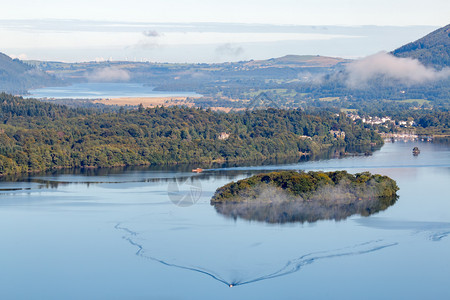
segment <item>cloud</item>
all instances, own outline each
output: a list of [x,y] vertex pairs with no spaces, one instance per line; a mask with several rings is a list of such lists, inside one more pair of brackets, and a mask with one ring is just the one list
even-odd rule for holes
[[160,38],[164,35],[155,30],[147,30],[142,32],[144,38],[139,41],[135,47],[137,48],[146,49],[152,49],[157,48],[160,46],[159,41],[160,43]]
[[23,54],[14,55],[16,54],[11,54],[10,57],[14,59],[25,60],[29,59],[28,58],[28,56],[26,54],[22,53]]
[[161,34],[155,30],[146,30],[148,31],[144,31],[143,34],[144,36],[149,37],[157,37],[161,36]]
[[196,79],[200,79],[209,78],[209,76],[207,73],[199,71],[191,70],[185,70],[187,71],[182,71],[177,73],[178,76],[189,77]]
[[385,82],[396,82],[408,85],[420,84],[437,80],[445,79],[450,77],[450,69],[446,68],[440,71],[425,66],[415,59],[409,58],[399,58],[385,52],[381,52],[356,61],[349,64],[346,69],[348,74],[347,83],[348,86],[354,88],[360,88],[365,86],[372,80],[382,77]]
[[236,46],[236,45],[230,43],[226,43],[221,45],[216,48],[216,53],[222,56],[229,56],[236,57],[241,55],[244,53],[244,49],[240,46]]
[[129,81],[130,79],[130,75],[128,71],[114,67],[104,67],[106,68],[101,68],[97,69],[92,72],[87,74],[86,77],[89,81],[98,82],[108,82]]

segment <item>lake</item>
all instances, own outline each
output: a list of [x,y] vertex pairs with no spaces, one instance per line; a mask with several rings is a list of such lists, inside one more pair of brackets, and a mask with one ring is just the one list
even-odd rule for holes
[[[16,181],[0,180],[0,299],[341,299],[450,299],[450,149],[447,145],[418,142],[397,142],[386,144],[372,155],[302,162],[285,165],[248,166],[210,169],[198,174],[192,173],[186,167],[154,168],[138,168],[125,170],[71,171],[30,176]],[[313,223],[268,224],[263,222],[229,218],[217,213],[209,202],[216,189],[223,185],[265,171],[286,169],[301,170],[346,170],[352,173],[368,171],[389,176],[397,181],[399,198],[393,206],[368,218],[355,215],[340,221],[320,221]],[[422,150],[418,156],[411,155],[414,145]]]
[[25,97],[30,98],[43,98],[66,99],[102,99],[109,98],[132,97],[200,97],[201,95],[191,92],[175,92],[155,91],[153,87],[138,83],[97,83],[91,82],[89,83],[80,83],[67,86],[53,87],[49,87],[31,90],[28,92],[31,93]]

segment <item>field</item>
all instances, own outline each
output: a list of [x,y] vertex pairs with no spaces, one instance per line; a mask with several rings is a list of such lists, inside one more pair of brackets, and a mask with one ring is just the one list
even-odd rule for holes
[[93,103],[99,103],[107,105],[130,106],[137,106],[141,104],[145,107],[164,106],[169,106],[180,105],[191,106],[195,105],[186,98],[188,97],[124,97],[120,98],[113,98],[97,100],[93,101]]
[[262,93],[266,93],[270,92],[280,96],[294,97],[297,93],[295,91],[281,88],[279,89],[260,89],[256,90],[252,89],[250,92],[244,93],[244,95],[250,98],[253,98],[257,96]]
[[412,103],[416,102],[421,106],[426,103],[427,104],[431,103],[430,102],[429,100],[421,99],[406,99],[404,100],[399,101],[401,102],[408,103]]
[[412,99],[396,100],[392,100],[388,99],[385,101],[392,101],[404,103],[412,103],[416,102],[419,106],[423,106],[425,104],[431,104],[431,102],[430,100],[422,99]]
[[319,98],[320,101],[324,101],[328,102],[337,100],[341,99],[338,97],[322,97],[324,98]]
[[341,112],[350,113],[356,113],[357,111],[357,109],[351,109],[341,108],[340,110]]

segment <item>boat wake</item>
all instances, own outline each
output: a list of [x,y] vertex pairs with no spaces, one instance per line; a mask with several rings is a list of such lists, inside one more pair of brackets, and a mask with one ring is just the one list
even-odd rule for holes
[[145,259],[153,261],[162,264],[166,266],[185,270],[203,274],[229,287],[240,286],[284,276],[300,271],[306,266],[322,260],[344,257],[368,254],[395,246],[399,243],[387,243],[382,240],[376,240],[358,244],[343,248],[324,251],[313,252],[301,255],[288,260],[285,264],[264,273],[251,277],[236,279],[239,277],[234,275],[234,279],[227,279],[217,271],[213,271],[201,266],[192,266],[188,264],[178,264],[170,262],[170,259],[163,259],[152,255],[150,251],[143,246],[143,242],[139,243],[139,233],[135,232],[119,223],[116,223],[115,228],[123,233],[122,238],[136,249],[135,255]]
[[392,220],[381,218],[362,218],[355,221],[362,226],[373,228],[387,230],[406,230],[418,233],[426,233],[430,241],[440,241],[450,235],[450,223],[446,222],[432,222],[410,221],[404,221]]

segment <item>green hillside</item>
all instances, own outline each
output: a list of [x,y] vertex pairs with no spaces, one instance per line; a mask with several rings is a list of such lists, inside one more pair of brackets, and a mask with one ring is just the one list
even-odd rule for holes
[[54,77],[40,70],[17,59],[14,59],[0,52],[0,91],[5,92],[18,94],[20,93],[24,93],[28,90],[34,88],[51,85],[60,85],[61,81]]
[[450,66],[450,24],[432,32],[424,37],[414,42],[405,45],[391,52],[394,55],[398,57],[408,57],[417,59],[427,66],[432,66],[438,69]]

